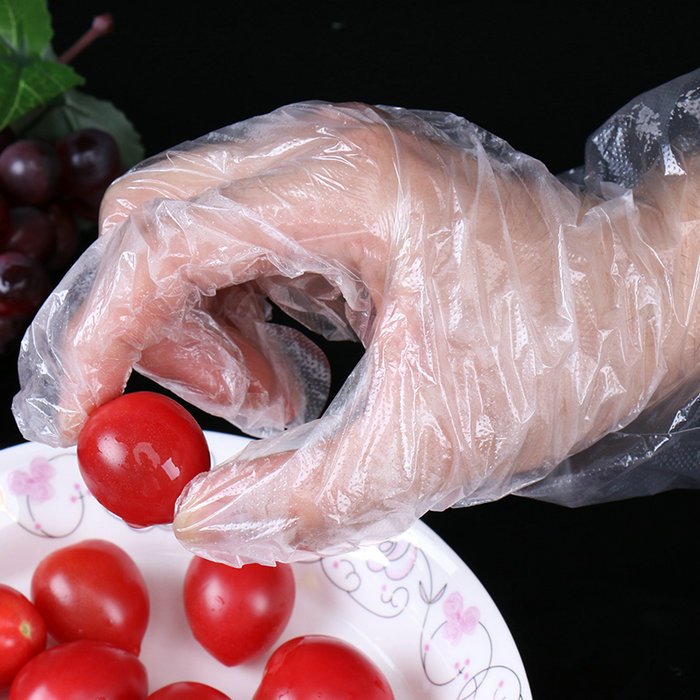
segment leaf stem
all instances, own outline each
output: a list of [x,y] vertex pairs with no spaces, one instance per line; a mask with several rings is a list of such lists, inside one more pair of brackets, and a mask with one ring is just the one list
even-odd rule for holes
[[114,22],[111,14],[105,13],[94,17],[90,28],[70,47],[60,56],[56,59],[58,63],[67,64],[71,62],[78,55],[97,39],[112,32],[114,28]]

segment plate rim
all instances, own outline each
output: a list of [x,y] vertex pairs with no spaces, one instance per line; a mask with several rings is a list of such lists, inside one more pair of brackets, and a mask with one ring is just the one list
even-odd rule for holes
[[[458,577],[462,586],[474,591],[478,590],[478,599],[490,606],[490,624],[499,630],[498,638],[504,647],[509,647],[501,653],[508,658],[508,666],[516,673],[521,685],[521,699],[528,700],[532,697],[522,657],[508,625],[498,607],[486,588],[464,560],[459,556],[441,536],[419,518],[410,528],[386,542],[410,543],[423,552],[426,558],[437,562],[446,574],[449,567]],[[212,453],[212,459],[219,462],[236,454],[255,438],[217,431],[204,430]],[[76,447],[52,447],[39,443],[26,441],[0,449],[3,461],[9,454],[36,450],[38,456],[44,455],[76,457]],[[361,562],[360,549],[321,559],[327,560],[341,560],[346,556]],[[0,524],[0,533],[18,523],[10,516],[4,524]],[[6,511],[4,490],[0,487],[0,512]],[[0,464],[0,474],[8,470],[6,465]],[[307,565],[302,563],[293,566],[301,567]],[[0,700],[5,697],[0,689]]]

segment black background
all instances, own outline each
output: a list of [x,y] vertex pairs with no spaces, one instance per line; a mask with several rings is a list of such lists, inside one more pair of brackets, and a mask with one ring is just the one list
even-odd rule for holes
[[[406,4],[217,2],[90,0],[50,1],[55,30],[54,47],[59,53],[81,34],[96,13],[111,11],[117,29],[74,61],[74,68],[86,78],[85,91],[109,99],[126,112],[142,135],[147,154],[290,102],[308,99],[349,100],[452,111],[493,132],[558,172],[581,163],[586,136],[627,100],[648,89],[700,66],[697,17],[688,15],[691,3],[606,3],[595,9],[580,3],[506,5],[497,1]],[[698,492],[672,492],[652,497],[573,510],[514,497],[477,507],[427,515],[425,519],[462,557],[492,595],[510,628],[521,653],[535,698],[700,698],[700,603],[698,599]],[[3,359],[2,446],[20,441],[8,407],[16,386],[14,358]],[[329,349],[337,387],[359,356],[359,350],[346,344]],[[205,428],[232,430],[198,413]]]

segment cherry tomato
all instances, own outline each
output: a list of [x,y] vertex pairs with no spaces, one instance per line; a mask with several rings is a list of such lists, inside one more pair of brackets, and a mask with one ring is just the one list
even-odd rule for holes
[[9,586],[0,584],[0,689],[9,686],[16,674],[27,661],[45,648],[47,639],[46,626],[40,614],[34,605],[20,592]]
[[18,673],[10,688],[9,700],[146,700],[148,693],[148,682],[146,669],[137,657],[121,649],[102,642],[82,640],[52,647],[31,659]]
[[91,413],[79,436],[77,454],[81,473],[89,490],[102,505],[132,525],[143,526],[173,522],[175,501],[185,486],[196,474],[211,468],[210,453],[203,431],[189,412],[177,402],[161,394],[144,391],[125,394],[99,407]]
[[393,700],[394,696],[386,678],[370,659],[357,649],[344,641],[331,637],[319,635],[309,635],[289,640],[276,649],[266,665],[262,681],[252,700]]
[[177,682],[159,689],[149,696],[147,700],[231,700],[227,695],[207,685],[195,682]]
[[148,623],[150,607],[146,583],[137,566],[125,551],[111,542],[96,539],[83,541],[54,551],[43,559],[34,571],[31,584],[32,599],[45,620],[48,631],[59,643],[82,639],[89,639],[107,642],[137,655]]
[[272,567],[252,563],[236,568],[195,557],[189,565],[184,581],[184,603],[187,619],[194,636],[204,648],[223,664],[231,666],[241,663],[272,647],[284,630],[292,613],[295,597],[295,583],[291,567],[285,563]]

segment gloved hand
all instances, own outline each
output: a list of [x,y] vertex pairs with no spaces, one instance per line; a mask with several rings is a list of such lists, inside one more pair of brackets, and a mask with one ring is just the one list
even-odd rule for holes
[[[537,162],[464,120],[448,114],[359,105],[296,104],[224,130],[155,158],[117,181],[107,193],[102,210],[102,234],[39,313],[25,340],[19,369],[23,385],[14,409],[25,437],[53,444],[72,444],[91,409],[121,393],[133,366],[193,402],[266,439],[251,442],[241,455],[193,481],[179,500],[174,526],[177,537],[196,554],[233,564],[300,560],[396,535],[428,510],[495,499],[544,477],[559,461],[623,425],[697,375],[699,322],[697,291],[700,238],[700,158],[679,158],[681,172],[669,177],[657,166],[634,188],[599,194],[566,186]],[[329,338],[359,337],[366,354],[322,418],[309,421],[322,406],[329,373],[320,353],[296,333],[269,325],[267,299]]]

